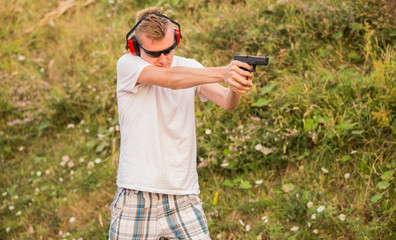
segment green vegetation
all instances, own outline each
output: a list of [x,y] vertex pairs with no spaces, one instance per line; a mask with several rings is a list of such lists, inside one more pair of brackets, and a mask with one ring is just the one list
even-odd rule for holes
[[0,161],[2,172],[0,179],[0,239],[106,239],[110,214],[108,208],[114,196],[119,145],[118,118],[115,91],[117,59],[123,54],[125,35],[133,25],[137,11],[148,6],[163,6],[167,15],[181,23],[184,38],[176,53],[199,61],[207,67],[224,65],[230,62],[235,53],[251,55],[270,56],[270,66],[258,67],[253,91],[244,96],[237,110],[226,112],[210,103],[197,102],[198,160],[202,197],[213,239],[394,239],[396,234],[396,85],[396,53],[395,2],[388,0],[335,0],[317,1],[257,0],[127,1],[123,0],[87,1],[67,1],[59,4],[55,1],[2,0],[0,4],[1,37],[0,60]]

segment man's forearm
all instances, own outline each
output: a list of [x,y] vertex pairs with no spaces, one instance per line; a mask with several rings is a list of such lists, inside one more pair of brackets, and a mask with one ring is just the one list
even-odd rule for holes
[[233,110],[239,105],[240,99],[240,95],[239,93],[232,90],[230,86],[229,88],[228,86],[225,98],[225,103],[226,105],[222,107],[226,110]]
[[205,84],[224,82],[224,67],[202,68],[173,67],[168,69],[169,70],[165,79],[167,79],[167,87],[173,89],[183,89]]
[[181,67],[163,68],[152,66],[147,66],[142,72],[138,80],[139,83],[155,85],[167,88],[174,89],[183,89],[205,84],[223,82],[225,77],[225,67],[201,68]]

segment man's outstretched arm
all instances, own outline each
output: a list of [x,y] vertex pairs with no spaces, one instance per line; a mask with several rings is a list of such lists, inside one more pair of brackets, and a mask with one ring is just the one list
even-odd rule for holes
[[248,80],[254,76],[250,72],[242,70],[240,67],[244,67],[250,69],[249,65],[245,63],[237,61],[233,61],[227,66],[222,67],[204,68],[177,67],[163,68],[152,65],[145,67],[138,78],[137,82],[143,84],[155,85],[167,88],[176,89],[183,89],[206,84],[225,82],[234,85],[236,89],[240,89],[242,91],[247,91],[250,84],[251,86],[251,81]]
[[[240,68],[242,67],[250,70],[251,66],[245,63],[238,61],[233,61],[228,65],[223,67],[203,68],[176,67],[168,68],[162,68],[151,65],[144,68],[138,79],[137,83],[155,85],[172,89],[183,89],[201,85],[201,94],[205,97],[226,110],[234,110],[239,103],[240,95],[249,91],[252,86],[253,74]],[[221,82],[225,82],[229,84],[228,89],[219,84]]]

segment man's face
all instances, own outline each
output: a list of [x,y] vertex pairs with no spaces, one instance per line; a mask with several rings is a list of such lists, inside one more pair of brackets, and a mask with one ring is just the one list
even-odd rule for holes
[[145,52],[147,51],[152,52],[162,51],[173,47],[175,42],[174,33],[172,28],[168,28],[168,29],[164,38],[160,40],[154,40],[147,38],[145,34],[139,35],[139,44],[141,45],[140,52],[140,56],[149,63],[158,67],[171,67],[172,62],[174,54],[174,50],[171,50],[166,56],[163,52],[159,57],[154,57]]

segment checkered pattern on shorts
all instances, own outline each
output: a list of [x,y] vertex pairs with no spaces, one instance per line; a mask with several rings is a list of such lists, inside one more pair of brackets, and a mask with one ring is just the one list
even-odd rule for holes
[[157,240],[161,238],[172,239],[189,239],[193,240],[200,239],[205,240],[210,238],[207,223],[199,196],[194,194],[184,195],[174,195],[160,194],[138,191],[122,188],[118,188],[114,200],[110,206],[111,214],[111,220],[109,232],[109,240],[116,240],[153,239]]

